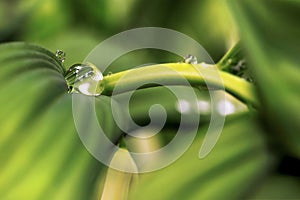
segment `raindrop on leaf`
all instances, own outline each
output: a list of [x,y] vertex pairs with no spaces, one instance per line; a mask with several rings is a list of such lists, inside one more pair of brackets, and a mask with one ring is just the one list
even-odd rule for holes
[[190,64],[198,64],[197,58],[195,56],[188,54],[188,55],[184,57],[184,62]]
[[94,65],[90,63],[84,63],[86,64],[79,63],[81,64],[75,64],[70,67],[67,71],[65,75],[65,78],[68,85],[68,91],[69,93],[74,92],[81,93],[90,96],[97,96],[101,94],[104,89],[103,80],[103,75],[98,68]]
[[109,76],[113,74],[110,70],[107,74],[107,76]]
[[56,50],[55,56],[63,63],[64,62],[66,57],[66,53],[61,50]]

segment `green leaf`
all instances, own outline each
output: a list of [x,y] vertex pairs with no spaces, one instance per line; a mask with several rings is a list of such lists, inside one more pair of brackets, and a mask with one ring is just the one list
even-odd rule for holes
[[[174,127],[174,124],[180,124],[181,116],[179,108],[179,103],[180,99],[179,99],[168,89],[164,87],[157,87],[155,88],[151,88],[140,90],[135,91],[131,98],[130,105],[130,112],[132,117],[137,123],[145,125],[149,122],[149,111],[152,105],[158,104],[162,106],[166,110],[167,116],[167,124]],[[210,116],[210,100],[208,91],[201,91],[198,89],[194,89],[198,101],[207,102],[208,106],[209,106],[207,112],[200,110],[198,105],[189,104],[190,108],[191,107],[189,111],[196,115],[201,115],[201,123],[209,122]],[[185,101],[190,102],[196,101],[191,96],[185,95]],[[176,86],[177,90],[184,90],[186,86]],[[186,125],[194,123],[192,118],[191,121],[186,123]],[[119,98],[122,99],[122,97],[120,94]],[[160,115],[161,113],[156,114]],[[172,87],[175,88],[175,86]]]
[[267,127],[268,132],[272,134],[272,138],[276,138],[277,145],[286,152],[291,154],[300,158],[300,122],[300,108],[299,104],[300,100],[300,95],[299,91],[300,85],[300,73],[299,62],[300,42],[299,38],[300,32],[299,14],[300,7],[300,3],[296,1],[283,1],[279,0],[271,1],[264,0],[259,3],[250,0],[242,1],[233,0],[229,2],[233,16],[239,28],[242,43],[248,56],[249,61],[249,65],[253,72],[255,80],[257,81],[258,94],[262,105],[260,110],[263,125]]
[[277,174],[267,179],[259,189],[252,199],[299,199],[300,195],[300,190],[299,192],[300,185],[300,181],[299,177],[296,177],[284,175],[279,175]]
[[[0,136],[0,199],[93,199],[97,186],[98,178],[106,168],[90,155],[84,147],[77,134],[72,115],[72,96],[67,93],[67,87],[64,77],[64,69],[53,53],[37,46],[21,43],[0,44],[0,92],[1,100],[0,125],[1,129]],[[115,127],[109,108],[109,98],[98,98],[96,102],[96,107],[101,115],[98,115],[98,119],[111,139],[119,137],[120,133]]]
[[251,190],[252,186],[258,183],[265,176],[266,172],[270,167],[272,163],[268,152],[265,146],[265,141],[259,128],[255,126],[253,119],[247,115],[239,115],[228,121],[217,144],[209,155],[205,158],[200,160],[198,156],[199,149],[203,141],[206,129],[201,129],[198,134],[196,139],[190,148],[176,161],[171,165],[161,170],[141,175],[137,185],[132,190],[129,199],[239,199],[245,196]]
[[240,43],[237,43],[232,47],[227,52],[220,60],[217,64],[218,68],[221,70],[227,71],[229,72],[233,72],[232,68],[236,65],[243,59],[244,59],[244,56],[242,52],[242,47],[241,49]]
[[226,71],[230,73],[243,78],[251,82],[253,82],[254,81],[250,71],[247,65],[243,51],[243,48],[242,48],[240,43],[238,42],[230,49],[228,51],[217,64],[218,68],[221,70]]

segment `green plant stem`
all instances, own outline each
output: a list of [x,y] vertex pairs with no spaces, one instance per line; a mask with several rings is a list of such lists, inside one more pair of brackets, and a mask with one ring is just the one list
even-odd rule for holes
[[238,42],[230,49],[227,52],[221,59],[217,64],[217,67],[221,70],[226,71],[230,71],[230,67],[235,65],[241,60],[245,57],[244,56],[242,53],[242,49],[240,43]]
[[[216,72],[216,68],[204,63],[194,65],[183,63],[169,63],[167,64],[162,64],[152,65],[144,67],[132,69],[105,76],[103,82],[104,88],[103,95],[107,95],[118,94],[134,90],[136,89],[136,85],[140,86],[138,89],[160,86],[159,84],[154,84],[158,82],[162,85],[187,85],[186,82],[182,81],[183,77],[189,84],[194,87],[207,88],[206,81],[211,89],[212,85],[214,89],[223,89],[234,96],[238,99],[246,104],[255,107],[259,106],[254,93],[254,88],[252,84],[243,79],[225,72],[221,71]],[[113,90],[117,87],[117,90]],[[219,75],[219,77],[215,75]]]

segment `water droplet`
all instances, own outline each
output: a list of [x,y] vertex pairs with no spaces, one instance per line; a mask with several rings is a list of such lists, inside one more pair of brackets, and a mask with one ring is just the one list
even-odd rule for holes
[[184,62],[190,64],[197,64],[198,62],[196,57],[192,55],[188,54],[188,55],[184,57]]
[[107,76],[109,76],[113,74],[110,70],[107,74]]
[[232,58],[229,58],[227,61],[228,64],[231,64],[233,62]]
[[64,62],[66,57],[66,53],[61,50],[56,50],[56,53],[55,54],[58,59],[63,63]]
[[68,85],[68,92],[76,92],[91,96],[96,96],[100,95],[104,88],[102,81],[103,80],[103,76],[99,69],[94,65],[90,63],[86,63],[82,64],[83,63],[79,64],[75,64],[70,67],[67,71],[65,77],[66,80]]

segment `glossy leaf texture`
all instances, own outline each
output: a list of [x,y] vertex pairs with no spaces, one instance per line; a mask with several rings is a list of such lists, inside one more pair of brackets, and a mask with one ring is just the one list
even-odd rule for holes
[[261,103],[260,113],[261,113],[262,122],[270,136],[276,143],[280,150],[284,149],[283,152],[300,158],[300,108],[299,104],[300,100],[300,80],[299,82],[300,73],[299,62],[300,42],[299,38],[300,32],[299,13],[300,7],[300,3],[296,1],[283,1],[279,0],[271,1],[264,0],[259,3],[250,0],[242,1],[228,1],[234,18],[239,28],[242,43],[249,60],[249,66],[252,70],[257,83],[258,93]]
[[231,117],[229,118],[218,142],[210,154],[203,159],[198,159],[198,153],[207,128],[202,127],[199,131],[197,136],[191,147],[176,161],[171,165],[163,169],[158,171],[140,175],[138,182],[131,191],[129,199],[239,199],[247,197],[259,186],[260,181],[264,179],[273,162],[272,158],[267,149],[260,129],[255,125],[255,121],[248,114]]
[[[0,199],[94,199],[98,178],[107,169],[92,157],[82,144],[77,134],[72,115],[72,95],[67,94],[67,86],[63,76],[64,70],[54,54],[40,47],[23,43],[8,43],[0,46],[0,100],[1,104],[0,121]],[[101,110],[98,119],[107,133],[120,133],[115,128],[109,108],[110,104],[108,98],[101,98],[96,100],[96,108]]]

